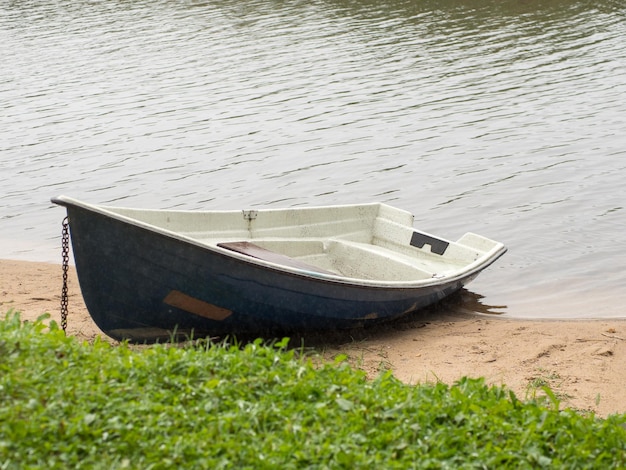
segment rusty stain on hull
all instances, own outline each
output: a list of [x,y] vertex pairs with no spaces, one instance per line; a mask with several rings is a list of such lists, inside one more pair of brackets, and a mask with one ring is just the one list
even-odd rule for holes
[[211,320],[222,321],[231,315],[232,311],[212,304],[190,296],[177,290],[173,290],[164,298],[163,302],[168,305]]

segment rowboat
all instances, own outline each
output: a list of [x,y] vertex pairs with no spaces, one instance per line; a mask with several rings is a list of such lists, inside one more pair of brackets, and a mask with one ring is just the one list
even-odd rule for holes
[[242,335],[263,336],[275,332],[332,330],[358,327],[394,319],[439,301],[460,289],[506,252],[503,244],[469,232],[454,242],[414,229],[412,213],[381,203],[294,208],[203,211],[159,210],[116,207],[89,204],[66,196],[58,196],[51,201],[67,209],[73,255],[84,301],[95,323],[107,335],[115,339],[142,342],[209,336]]

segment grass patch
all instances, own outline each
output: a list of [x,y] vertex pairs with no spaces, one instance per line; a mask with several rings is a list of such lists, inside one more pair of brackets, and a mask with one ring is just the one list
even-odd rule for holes
[[10,312],[0,323],[0,468],[212,468],[514,468],[558,467],[577,468],[616,468],[626,466],[626,414],[602,420],[535,402],[523,402],[503,387],[487,387],[482,379],[463,379],[451,387],[441,383],[411,386],[399,382],[389,371],[372,381],[347,365],[341,356],[332,364],[315,365],[308,356],[286,348],[286,340],[270,346],[258,341],[240,346],[200,344],[185,348],[163,345],[140,348],[113,345],[97,339],[92,345],[64,335],[54,322],[21,323],[18,315]]
[[546,403],[551,403],[555,406],[558,407],[562,401],[572,398],[571,396],[561,391],[560,389],[563,383],[563,379],[558,372],[554,371],[551,372],[541,368],[538,368],[536,376],[530,378],[527,386],[526,397],[538,401],[542,400]]

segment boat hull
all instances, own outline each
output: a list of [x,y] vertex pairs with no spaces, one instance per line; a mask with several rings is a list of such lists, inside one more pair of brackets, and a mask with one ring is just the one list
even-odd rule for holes
[[460,289],[477,275],[478,271],[468,273],[463,277],[416,288],[398,286],[386,287],[372,286],[304,275],[254,263],[156,231],[77,206],[67,205],[72,245],[82,295],[92,318],[101,330],[114,339],[138,342],[195,337],[238,335],[265,336],[279,332],[341,329],[358,327],[396,318],[439,301]]

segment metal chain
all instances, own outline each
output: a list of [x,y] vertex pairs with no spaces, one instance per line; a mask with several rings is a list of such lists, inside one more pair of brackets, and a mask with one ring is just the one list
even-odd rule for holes
[[63,283],[61,297],[61,326],[64,332],[66,332],[67,326],[68,304],[68,280],[69,258],[69,217],[64,217],[62,224],[62,259],[63,279]]

